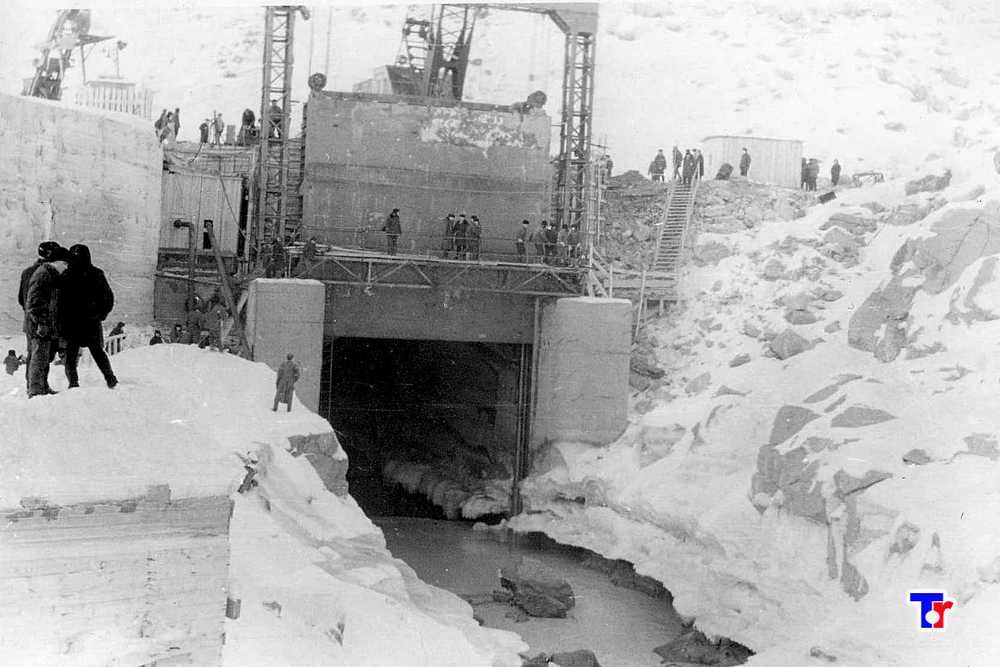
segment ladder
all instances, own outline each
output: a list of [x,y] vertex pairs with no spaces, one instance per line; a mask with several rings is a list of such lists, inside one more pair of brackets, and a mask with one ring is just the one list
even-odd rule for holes
[[652,271],[670,276],[675,279],[680,266],[682,255],[687,245],[694,202],[699,180],[695,179],[690,185],[676,179],[670,183],[667,202],[664,212],[659,236],[657,240],[655,256],[652,265]]
[[[291,111],[291,95],[295,13],[299,8],[292,6],[267,6],[265,16],[263,79],[260,122],[261,129],[256,178],[256,244],[258,249],[277,237],[285,244],[301,224],[301,208],[289,206],[289,200],[298,197],[298,185],[289,178],[290,147],[289,130]],[[272,119],[278,120],[278,136],[272,136]],[[276,101],[281,113],[271,111],[271,99]]]

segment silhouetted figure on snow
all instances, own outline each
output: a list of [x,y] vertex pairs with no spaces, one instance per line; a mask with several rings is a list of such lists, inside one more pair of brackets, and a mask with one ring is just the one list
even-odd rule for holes
[[841,173],[841,166],[836,158],[831,167],[831,182],[834,187],[838,184]]
[[291,412],[294,390],[294,386],[300,376],[300,371],[298,365],[293,362],[293,354],[287,354],[286,361],[284,361],[278,369],[276,381],[276,392],[272,411],[277,411],[279,402],[287,404],[287,411]]
[[[110,388],[114,388],[118,383],[104,348],[103,323],[114,306],[114,296],[103,271],[92,264],[89,248],[84,244],[71,245],[69,267],[64,274],[59,296],[60,333],[67,342],[65,365],[65,372],[71,388],[79,386],[77,368],[81,348],[87,348]],[[123,332],[124,324],[120,324],[114,329]]]
[[751,157],[749,153],[747,148],[743,148],[743,152],[740,159],[739,166],[741,176],[747,177],[751,164]]

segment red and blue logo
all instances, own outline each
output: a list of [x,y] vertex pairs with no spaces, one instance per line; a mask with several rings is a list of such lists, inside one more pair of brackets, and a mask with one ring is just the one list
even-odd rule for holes
[[909,592],[909,602],[918,602],[920,606],[920,629],[945,629],[945,612],[953,607],[953,602],[946,600],[944,592]]

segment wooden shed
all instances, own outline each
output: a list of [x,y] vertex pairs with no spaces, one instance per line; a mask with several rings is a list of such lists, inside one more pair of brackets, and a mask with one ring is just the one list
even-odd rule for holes
[[705,161],[705,178],[714,178],[720,166],[725,163],[732,164],[735,174],[739,174],[738,167],[743,148],[747,148],[752,160],[748,177],[752,181],[794,188],[800,187],[801,163],[803,155],[803,141],[750,136],[713,135],[703,139],[701,148]]

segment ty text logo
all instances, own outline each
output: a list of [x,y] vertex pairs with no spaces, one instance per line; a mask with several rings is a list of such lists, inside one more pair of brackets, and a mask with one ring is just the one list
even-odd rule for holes
[[920,628],[925,629],[943,629],[945,625],[945,611],[953,607],[953,601],[945,601],[943,592],[910,592],[909,597],[910,602],[920,602]]

